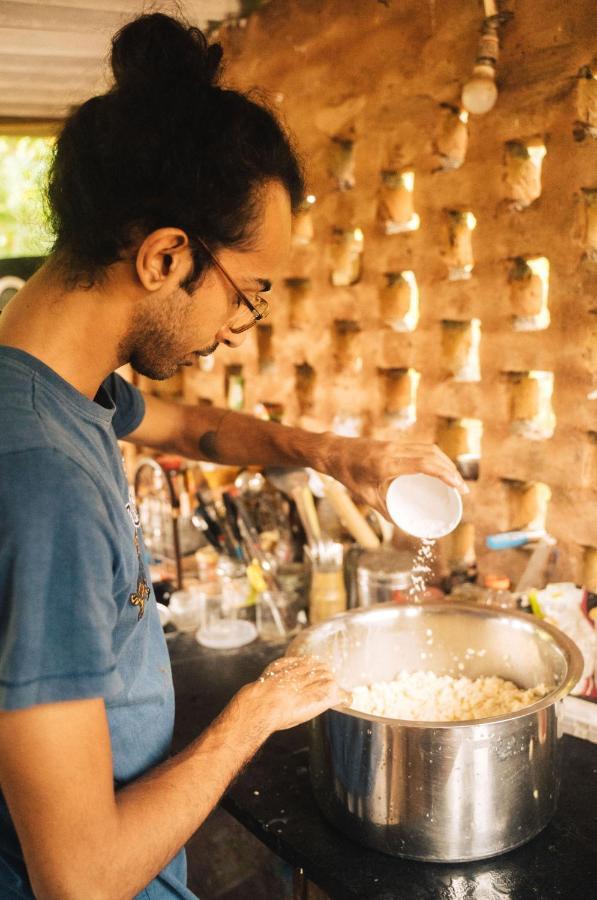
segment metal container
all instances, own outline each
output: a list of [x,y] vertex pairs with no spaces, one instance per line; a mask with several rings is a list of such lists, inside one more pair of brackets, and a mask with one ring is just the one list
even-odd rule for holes
[[378,549],[366,551],[359,556],[356,576],[358,605],[364,607],[386,602],[406,599],[406,593],[412,585],[412,573],[413,559],[409,553],[398,551],[390,547],[382,547]]
[[344,688],[393,679],[399,671],[431,670],[438,674],[472,677],[497,675],[527,689],[542,682],[552,688],[541,701],[512,714],[463,722],[414,722],[378,717],[338,708],[330,710],[313,721],[311,737],[311,778],[316,798],[324,814],[351,838],[389,854],[428,861],[458,862],[495,856],[524,843],[543,829],[555,811],[559,787],[560,700],[573,688],[582,671],[582,656],[574,643],[557,629],[534,617],[518,612],[456,604],[413,605],[384,604],[373,608],[348,612],[303,632],[289,645],[288,655],[310,654],[329,662]]

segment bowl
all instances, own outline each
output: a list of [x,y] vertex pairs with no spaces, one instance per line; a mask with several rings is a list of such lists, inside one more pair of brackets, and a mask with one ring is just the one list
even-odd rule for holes
[[435,539],[443,537],[453,531],[461,520],[463,510],[461,497],[457,490],[435,477],[419,473],[419,474],[397,476],[391,483],[386,494],[386,504],[391,518],[399,528],[411,535],[423,539]]

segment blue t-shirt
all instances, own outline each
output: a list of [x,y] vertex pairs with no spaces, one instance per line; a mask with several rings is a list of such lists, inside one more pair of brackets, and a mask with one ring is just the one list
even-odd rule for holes
[[[144,401],[138,390],[114,373],[104,383],[92,402],[39,360],[22,351],[0,345],[0,709],[11,710],[52,702],[91,697],[104,697],[109,724],[116,789],[139,776],[168,756],[173,727],[174,701],[169,658],[148,573],[144,566],[143,540],[117,440],[134,430],[144,417]],[[33,898],[16,831],[0,792],[0,897]],[[183,850],[138,896],[144,900],[168,900],[195,897],[186,887],[186,862]]]

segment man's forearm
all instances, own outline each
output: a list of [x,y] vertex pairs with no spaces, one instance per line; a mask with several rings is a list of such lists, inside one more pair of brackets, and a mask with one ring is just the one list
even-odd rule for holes
[[331,450],[332,436],[328,433],[315,433],[271,422],[264,421],[252,416],[214,407],[202,408],[186,407],[186,428],[180,438],[179,451],[189,458],[199,458],[225,464],[246,466],[251,465],[310,466],[326,472]]
[[[237,697],[214,723],[194,742],[182,752],[117,793],[117,828],[112,837],[105,878],[113,887],[106,895],[116,898],[135,896],[169,862],[212,811],[229,784],[262,744],[269,734],[265,723],[258,719],[248,720],[247,713],[242,711],[242,700]],[[131,840],[131,836],[143,833],[143,840]]]
[[127,439],[134,443],[167,452],[175,452],[189,459],[201,459],[229,465],[288,466],[311,467],[342,482],[355,497],[386,515],[385,493],[390,480],[402,474],[424,473],[438,478],[466,494],[467,489],[453,462],[437,446],[399,439],[385,440],[339,436],[330,432],[316,433],[261,420],[255,417],[215,407],[198,407],[146,396],[146,414],[140,425]]
[[224,790],[270,734],[302,723],[349,699],[325,665],[308,657],[284,657],[271,663],[258,679],[242,688],[217,720],[183,752],[115,793],[108,721],[102,698],[43,704],[22,710],[0,712],[0,774],[2,789],[16,827],[34,894],[42,900],[125,900],[138,894],[169,862],[214,808]]

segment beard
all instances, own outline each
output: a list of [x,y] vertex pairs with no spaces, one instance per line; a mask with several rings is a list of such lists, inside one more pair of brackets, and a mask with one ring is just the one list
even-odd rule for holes
[[175,375],[182,364],[178,363],[174,364],[160,358],[151,358],[148,354],[141,352],[134,352],[131,356],[129,361],[131,366],[136,373],[152,380],[156,380],[160,381],[169,379]]
[[130,364],[135,372],[145,377],[159,381],[166,380],[174,376],[182,365],[190,365],[189,356],[207,356],[213,353],[219,345],[217,341],[193,351],[188,351],[182,346],[180,337],[186,330],[185,325],[193,304],[186,292],[177,290],[153,309],[144,308],[135,316],[131,329],[120,343],[119,350],[119,359]]
[[220,343],[216,341],[208,347],[193,352],[195,356],[205,357],[209,356],[216,351]]

